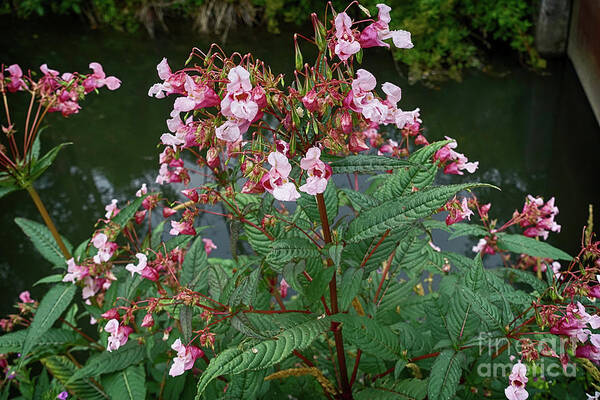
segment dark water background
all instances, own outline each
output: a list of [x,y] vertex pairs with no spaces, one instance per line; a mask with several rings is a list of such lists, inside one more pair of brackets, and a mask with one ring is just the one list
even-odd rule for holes
[[[434,141],[450,135],[459,142],[459,151],[480,162],[479,171],[458,181],[478,180],[492,183],[502,188],[502,192],[477,191],[482,199],[493,203],[491,215],[505,221],[523,202],[526,195],[556,196],[562,233],[551,235],[550,242],[572,253],[576,253],[590,203],[600,215],[596,173],[597,153],[600,146],[600,130],[570,62],[567,58],[552,61],[544,75],[528,71],[515,63],[511,55],[495,55],[493,73],[471,72],[460,82],[446,82],[435,90],[419,85],[410,86],[398,72],[389,54],[377,49],[366,52],[364,67],[374,73],[380,84],[388,80],[403,87],[402,109],[420,107],[427,137]],[[116,75],[124,82],[117,92],[102,90],[100,95],[90,95],[83,103],[80,113],[67,119],[54,114],[45,121],[50,125],[43,135],[43,153],[58,143],[69,141],[75,143],[62,151],[54,165],[35,185],[60,231],[75,245],[91,235],[94,223],[104,214],[104,206],[114,197],[122,204],[132,197],[142,183],[153,183],[158,170],[159,136],[167,131],[165,123],[173,100],[156,100],[146,95],[149,86],[158,81],[155,65],[166,56],[174,70],[183,65],[192,47],[205,49],[220,38],[197,35],[185,24],[171,24],[172,32],[150,41],[144,32],[134,34],[90,29],[80,21],[68,18],[25,22],[3,17],[0,21],[0,63],[18,63],[24,68],[37,69],[43,62],[60,71],[88,71],[89,61],[101,62],[108,75]],[[42,221],[25,191],[0,198],[0,315],[9,311],[18,293],[40,278],[51,273],[50,265],[40,256],[13,221],[16,216]],[[229,51],[252,52],[279,72],[290,72],[293,67],[293,46],[290,32],[275,36],[261,30],[242,29],[230,34],[225,49]],[[219,245],[216,256],[227,256],[229,245],[223,222],[214,218],[203,221],[214,226],[205,233]],[[457,240],[441,245],[468,253],[474,242]],[[36,286],[31,292],[39,299],[44,289]],[[17,122],[25,119],[12,116]]]

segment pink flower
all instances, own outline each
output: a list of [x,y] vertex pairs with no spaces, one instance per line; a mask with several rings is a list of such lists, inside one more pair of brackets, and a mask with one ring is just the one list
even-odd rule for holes
[[334,50],[335,54],[339,56],[342,61],[346,61],[351,56],[359,52],[361,48],[360,42],[355,38],[351,29],[352,21],[350,17],[344,12],[337,14],[335,21],[335,26],[336,30],[335,35],[337,39]]
[[93,91],[98,88],[105,86],[110,90],[115,90],[119,88],[122,82],[117,78],[113,76],[106,77],[106,75],[100,63],[95,62],[89,63],[89,68],[93,70],[93,74],[89,75],[82,83],[86,93]]
[[141,187],[136,193],[136,197],[142,197],[142,196],[147,194],[148,192],[147,186],[144,182]]
[[94,262],[97,264],[108,261],[113,255],[117,248],[117,244],[113,242],[109,242],[107,236],[103,233],[97,233],[92,240],[92,244],[98,249],[98,253],[93,257]]
[[129,334],[134,330],[130,327],[126,326],[120,326],[118,319],[110,319],[107,323],[104,329],[107,332],[111,334],[108,339],[107,351],[111,352],[126,344]]
[[289,285],[285,280],[285,279],[282,278],[280,282],[280,294],[282,298],[283,298],[287,297],[287,293],[290,286]]
[[10,82],[5,86],[9,92],[15,92],[20,90],[24,90],[27,86],[24,80],[22,79],[23,75],[22,71],[19,65],[13,64],[8,67],[7,70],[10,74]]
[[577,358],[578,357],[582,358],[586,358],[596,363],[600,362],[600,348],[593,345],[587,344],[589,345],[584,345],[577,347],[575,354]]
[[241,136],[241,131],[239,125],[233,120],[226,120],[225,123],[216,128],[215,132],[217,137],[222,140],[229,142],[235,142],[239,140]]
[[247,92],[252,90],[252,85],[250,81],[250,74],[244,67],[240,66],[236,66],[229,71],[228,76],[227,92],[232,93],[238,93]]
[[120,211],[117,206],[117,202],[119,202],[115,199],[112,199],[111,203],[109,205],[105,206],[105,210],[106,212],[105,217],[106,219],[110,219],[117,215]]
[[75,264],[74,258],[67,260],[68,272],[62,280],[64,282],[71,282],[75,283],[75,281],[80,281],[90,273],[87,267],[79,266]]
[[389,31],[389,24],[391,20],[390,15],[391,8],[384,4],[378,4],[377,6],[379,10],[378,21],[366,27],[361,34],[359,40],[362,48],[376,47],[377,46],[389,47],[389,45],[383,41],[392,38],[394,45],[398,48],[409,49],[413,47],[411,40],[411,35],[408,31],[400,30]]
[[164,207],[163,210],[163,217],[166,218],[167,218],[177,213],[177,211],[173,209],[168,207]]
[[35,303],[35,302],[30,296],[30,292],[28,291],[24,291],[19,294],[19,299],[24,303]]
[[477,245],[472,248],[472,251],[476,253],[483,252],[483,254],[495,254],[494,250],[491,246],[490,247],[486,238],[483,238],[478,241]]
[[465,197],[460,204],[456,198],[456,197],[450,201],[446,204],[445,208],[449,213],[446,219],[446,224],[449,225],[459,222],[466,218],[470,220],[471,215],[474,215],[473,211],[469,209],[467,200]]
[[312,147],[307,152],[305,157],[301,159],[300,165],[302,169],[307,171],[308,175],[306,183],[299,188],[302,191],[311,195],[315,195],[324,192],[327,186],[328,180],[332,174],[331,167],[327,164],[320,160],[321,150],[317,147]]
[[317,111],[319,109],[319,105],[317,95],[317,93],[313,87],[302,99],[302,102],[308,111],[313,112]]
[[144,317],[142,322],[141,327],[149,327],[147,328],[154,326],[154,322],[153,317],[151,313],[147,313]]
[[[453,150],[457,147],[457,142],[453,141],[440,149],[434,155],[433,159],[442,163],[451,162],[445,166],[444,173],[451,174],[463,175],[463,169],[472,174],[478,167],[478,162],[468,162],[468,158],[463,155],[465,154],[458,153]],[[454,139],[446,137],[449,141]]]
[[93,296],[99,291],[101,287],[98,283],[97,280],[89,276],[88,276],[84,278],[83,283],[84,281],[84,286],[82,290],[82,298],[85,300]]
[[180,234],[195,235],[196,231],[195,230],[190,222],[183,222],[171,221],[171,224],[172,228],[169,233],[175,236]]
[[149,89],[148,94],[150,97],[154,96],[157,98],[163,98],[167,95],[174,94],[186,94],[184,87],[187,74],[180,72],[173,74],[169,66],[166,58],[163,58],[161,62],[157,66],[158,77],[163,80],[163,83],[159,83],[155,84]]
[[523,400],[527,399],[529,395],[525,388],[528,378],[526,377],[527,369],[525,365],[518,361],[513,367],[512,372],[509,377],[509,386],[505,389],[505,393],[506,397],[510,400]]
[[189,199],[194,202],[198,202],[199,198],[199,196],[196,190],[194,189],[185,189],[180,192],[183,194]]
[[188,75],[185,75],[185,81],[184,88],[187,94],[187,97],[180,97],[175,100],[174,107],[174,111],[179,112],[186,112],[198,109],[218,106],[221,100],[212,88],[203,83],[197,83],[193,78]]
[[217,247],[211,239],[207,238],[203,238],[202,241],[203,241],[205,246],[205,250],[208,256],[212,251],[212,250],[217,249]]
[[286,156],[278,152],[271,152],[268,157],[268,161],[272,167],[268,173],[264,174],[261,181],[262,186],[277,199],[281,201],[294,201],[301,196],[297,191],[295,186],[288,178],[292,168]]
[[179,338],[172,344],[171,348],[177,352],[177,356],[173,360],[173,362],[169,371],[169,375],[175,377],[183,374],[187,370],[191,369],[194,364],[196,359],[203,356],[204,352],[196,346],[184,346]]
[[125,268],[127,271],[131,272],[131,276],[132,276],[136,273],[141,275],[142,271],[146,267],[147,263],[147,256],[142,253],[138,253],[137,252],[136,257],[139,261],[137,265],[135,265],[132,263],[127,264]]

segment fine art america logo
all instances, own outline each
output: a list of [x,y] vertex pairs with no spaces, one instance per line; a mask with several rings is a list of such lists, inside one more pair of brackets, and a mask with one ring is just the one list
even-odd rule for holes
[[[533,353],[537,352],[540,356],[536,363],[537,368],[534,368],[528,371],[528,376],[533,377],[539,377],[544,379],[555,378],[562,376],[572,377],[576,377],[576,368],[575,364],[569,362],[561,366],[561,356],[564,356],[566,346],[568,346],[567,340],[555,336],[550,338],[545,338],[540,340],[535,345],[518,341],[509,342],[506,338],[489,337],[485,334],[480,334],[479,339],[479,355],[487,354],[489,357],[489,362],[483,362],[478,365],[477,370],[477,374],[482,377],[496,378],[501,377],[506,377],[510,374],[516,359],[518,359],[520,355],[528,352]],[[504,362],[495,359],[504,352],[509,355],[510,361]]]

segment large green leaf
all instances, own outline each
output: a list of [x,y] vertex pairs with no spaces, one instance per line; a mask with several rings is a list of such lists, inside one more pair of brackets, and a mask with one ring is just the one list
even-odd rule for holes
[[246,371],[260,370],[281,362],[291,354],[294,349],[302,350],[308,346],[324,331],[329,327],[329,319],[325,318],[313,319],[287,329],[277,335],[273,339],[260,342],[245,349],[237,347],[230,348],[223,351],[210,361],[209,365],[199,378],[197,389],[196,400],[200,400],[202,394],[210,382],[220,375],[236,375]]
[[472,290],[465,286],[459,286],[457,289],[457,295],[462,296],[467,304],[471,304],[475,313],[492,328],[503,329],[503,325],[501,315],[501,313],[495,305],[490,302],[487,298],[480,294],[476,294]]
[[267,260],[269,263],[279,265],[284,264],[294,259],[303,259],[317,257],[321,254],[315,244],[303,238],[289,238],[287,239],[280,239],[272,243],[271,250],[267,256]]
[[8,194],[18,190],[21,188],[17,185],[9,184],[5,185],[0,185],[0,198],[1,198]]
[[379,323],[375,320],[369,318],[365,316],[360,316],[345,314],[338,314],[331,318],[342,323],[342,327],[344,335],[344,339],[351,343],[365,352],[372,354],[384,360],[395,360],[403,357],[398,336],[388,327]]
[[375,155],[350,155],[336,160],[329,163],[334,174],[348,173],[352,173],[356,172],[360,173],[364,173],[396,169],[414,165],[412,162],[401,159]]
[[492,185],[477,183],[471,184],[459,184],[427,188],[407,195],[399,198],[389,200],[376,207],[363,212],[354,220],[349,225],[345,235],[346,240],[350,242],[356,242],[368,238],[383,234],[388,229],[392,230],[396,229],[402,225],[408,224],[433,214],[440,208],[453,196],[460,191],[482,186],[493,187]]
[[52,375],[66,387],[70,393],[81,399],[92,400],[111,399],[98,384],[90,379],[82,379],[72,380],[70,379],[78,368],[65,356],[51,356],[41,360],[42,364],[50,371]]
[[431,400],[448,400],[453,399],[458,387],[462,372],[461,363],[463,357],[462,353],[458,353],[453,350],[443,350],[436,359],[432,367],[428,387],[428,398]]
[[182,264],[182,268],[180,276],[180,281],[181,285],[188,285],[192,290],[196,290],[196,287],[200,285],[204,285],[208,271],[207,266],[208,268],[207,256],[202,238],[198,236],[193,243],[187,252],[184,260]]
[[[47,260],[55,266],[66,266],[65,258],[48,228],[44,225],[24,218],[15,218],[15,222],[30,239],[39,253]],[[72,245],[65,238],[61,236],[63,242],[70,254],[72,251]]]
[[135,341],[131,340],[119,349],[111,352],[106,351],[98,354],[90,358],[83,367],[76,372],[69,381],[74,381],[78,379],[96,376],[122,370],[132,365],[137,364],[143,360],[145,356],[145,351],[144,347]]
[[142,400],[146,399],[145,375],[143,366],[131,366],[123,370],[110,375],[103,379],[103,383],[106,391],[112,400]]
[[345,195],[354,209],[358,212],[364,209],[367,210],[370,208],[375,207],[379,205],[379,201],[372,197],[364,193],[345,188],[341,188],[339,191]]
[[366,388],[357,393],[354,397],[357,400],[423,400],[427,394],[427,380],[413,379],[406,379],[399,382],[395,382],[390,384],[382,385],[380,386],[377,382],[377,386]]
[[32,184],[39,176],[41,176],[48,167],[50,167],[53,162],[57,156],[59,151],[65,146],[73,143],[63,143],[58,145],[52,149],[41,158],[36,161],[32,161],[33,164],[31,168],[29,180]]
[[556,248],[545,242],[544,242],[518,234],[513,234],[499,233],[497,243],[499,248],[519,254],[523,253],[535,257],[549,258],[555,260],[571,260],[573,257],[561,250]]
[[259,398],[260,393],[265,390],[265,386],[268,387],[270,382],[264,380],[268,370],[253,371],[246,371],[231,378],[231,382],[228,386],[223,400],[236,400],[240,399],[249,400]]
[[[24,355],[28,354],[31,350],[38,342],[41,337],[47,333],[54,323],[66,309],[70,304],[74,296],[77,287],[71,284],[58,284],[50,289],[47,294],[43,297],[32,321],[27,330],[27,334],[22,347],[21,353]],[[20,363],[25,358],[22,357]]]
[[[34,352],[39,348],[60,346],[72,344],[81,344],[81,336],[70,330],[50,328],[43,336],[39,337],[30,351]],[[21,331],[11,332],[0,336],[0,354],[7,353],[16,353],[21,351],[27,334],[27,330],[19,330]]]

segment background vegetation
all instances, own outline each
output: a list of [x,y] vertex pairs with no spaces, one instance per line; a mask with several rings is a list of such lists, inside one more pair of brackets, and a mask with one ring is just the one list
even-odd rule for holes
[[[408,67],[408,76],[411,81],[422,80],[437,81],[449,78],[459,80],[465,68],[482,68],[485,64],[485,54],[503,47],[510,47],[524,65],[537,69],[545,68],[545,62],[535,50],[532,35],[537,2],[533,0],[398,0],[386,2],[392,7],[392,21],[399,24],[391,28],[409,30],[412,34],[416,47],[409,52],[393,51],[394,58]],[[159,0],[10,0],[0,5],[0,14],[13,14],[21,18],[56,15],[74,14],[83,16],[92,27],[105,26],[131,32],[144,28],[153,37],[157,30],[168,31],[168,18],[182,18],[190,21],[193,29],[209,33],[219,33],[225,39],[229,30],[238,23],[264,26],[273,33],[278,33],[280,28],[287,25],[301,25],[306,23],[312,10],[324,11],[323,0]],[[369,0],[362,2],[376,15],[375,5],[383,0]],[[332,5],[339,11],[345,7],[346,1],[335,0]],[[348,13],[358,15],[358,8],[352,6]]]

